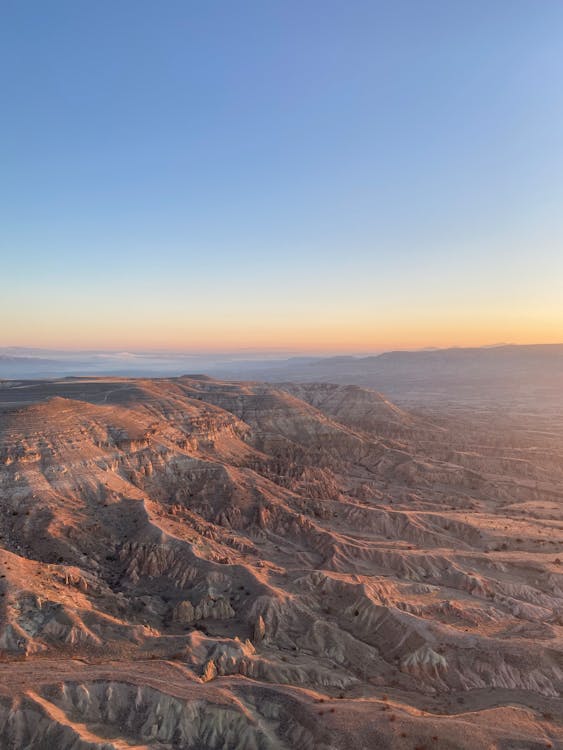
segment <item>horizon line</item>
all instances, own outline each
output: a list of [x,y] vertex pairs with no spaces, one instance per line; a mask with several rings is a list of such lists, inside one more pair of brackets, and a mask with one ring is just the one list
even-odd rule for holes
[[151,347],[144,348],[110,347],[95,347],[89,348],[62,346],[0,345],[0,354],[11,353],[25,353],[103,355],[124,356],[152,355],[191,356],[197,357],[210,356],[275,355],[292,357],[297,356],[326,357],[343,356],[377,356],[385,353],[398,352],[412,352],[489,349],[509,347],[552,347],[563,346],[563,341],[541,342],[501,342],[473,345],[454,344],[443,346],[429,345],[417,347],[402,346],[380,347],[372,349],[355,350],[339,348],[318,350],[310,349],[295,349],[288,347],[246,347],[234,349],[169,348]]

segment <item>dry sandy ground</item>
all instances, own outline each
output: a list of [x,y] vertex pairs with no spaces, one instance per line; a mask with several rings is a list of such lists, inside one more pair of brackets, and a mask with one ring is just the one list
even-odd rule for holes
[[353,386],[234,383],[187,377],[157,380],[87,379],[3,384],[0,391],[0,747],[13,750],[108,750],[130,748],[356,750],[380,748],[493,750],[563,748],[563,422],[553,414],[444,410],[405,412],[374,391]]

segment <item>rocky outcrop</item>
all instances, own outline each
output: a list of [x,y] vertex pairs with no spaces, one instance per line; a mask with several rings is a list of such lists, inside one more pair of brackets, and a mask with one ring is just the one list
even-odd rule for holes
[[438,679],[447,671],[448,665],[446,658],[432,649],[429,645],[425,644],[404,657],[401,663],[402,670],[419,678],[428,677],[432,679]]

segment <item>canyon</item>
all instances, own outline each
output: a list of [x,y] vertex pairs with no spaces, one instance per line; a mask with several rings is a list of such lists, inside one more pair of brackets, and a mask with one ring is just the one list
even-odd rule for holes
[[529,396],[514,409],[484,403],[396,402],[370,387],[342,383],[229,381],[190,375],[164,378],[85,377],[30,381],[5,380],[0,385],[0,747],[13,750],[227,749],[232,750],[431,750],[534,750],[563,747],[563,417],[555,408],[532,408]]

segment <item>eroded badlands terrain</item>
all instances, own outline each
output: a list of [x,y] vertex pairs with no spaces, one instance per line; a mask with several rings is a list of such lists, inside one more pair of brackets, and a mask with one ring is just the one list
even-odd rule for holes
[[229,383],[198,377],[159,380],[71,379],[54,382],[8,382],[0,390],[0,747],[15,750],[233,749],[242,750],[351,750],[398,749],[531,750],[563,747],[563,421],[550,414],[401,410],[376,392],[353,386]]

